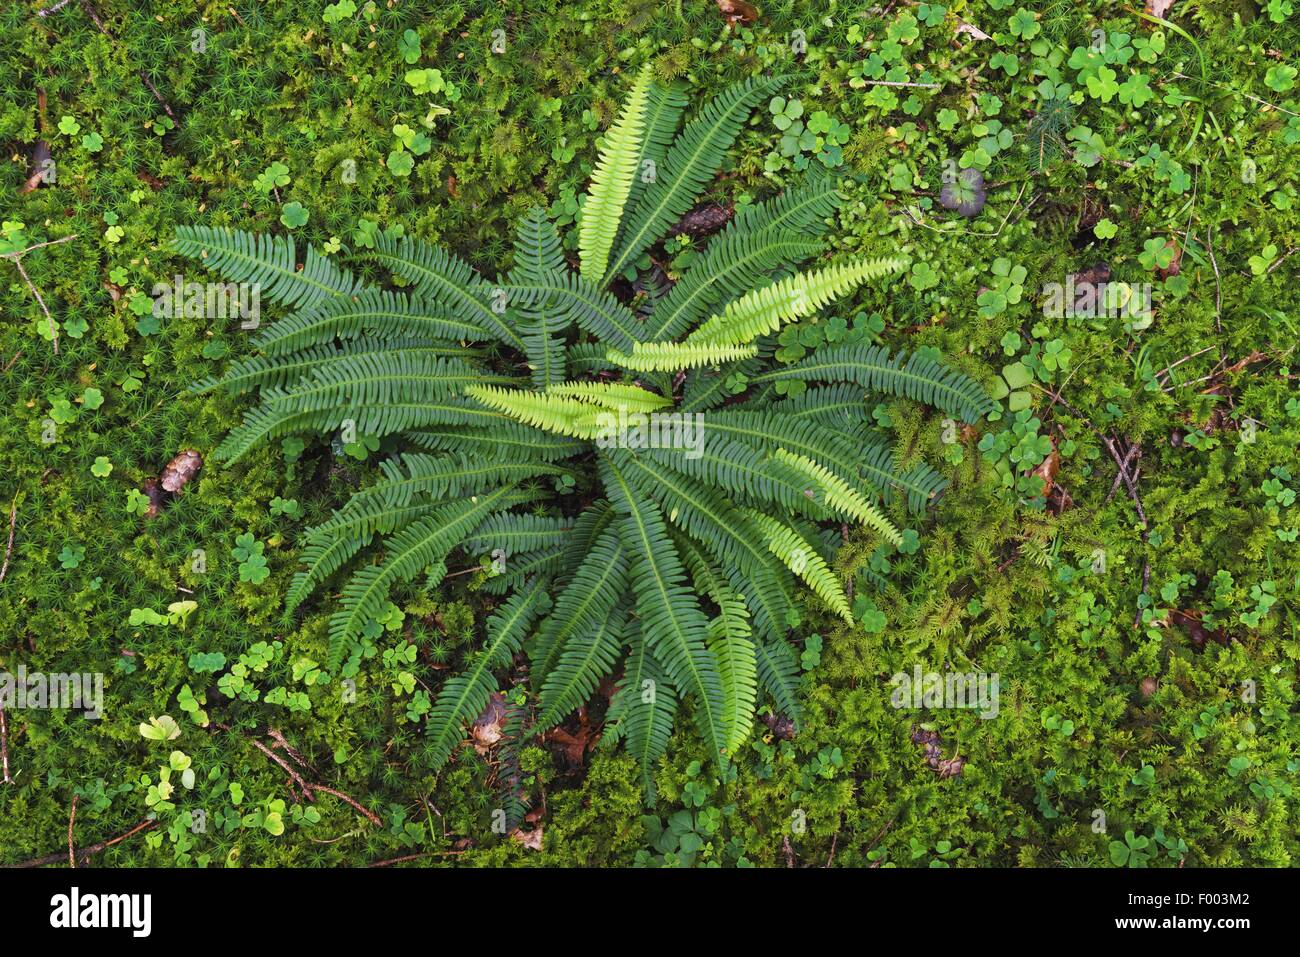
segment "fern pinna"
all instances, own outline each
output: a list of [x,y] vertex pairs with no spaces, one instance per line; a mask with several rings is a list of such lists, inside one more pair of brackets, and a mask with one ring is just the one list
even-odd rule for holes
[[[535,700],[535,733],[557,723],[590,698],[603,676],[622,672],[605,739],[623,741],[639,760],[648,796],[678,708],[686,704],[710,753],[722,761],[746,742],[761,693],[794,718],[797,662],[787,635],[800,581],[837,615],[851,619],[845,591],[830,566],[835,529],[852,522],[895,544],[901,536],[881,508],[899,500],[919,512],[944,483],[925,465],[899,472],[866,415],[868,394],[904,395],[971,422],[992,408],[979,384],[929,358],[854,342],[819,348],[794,364],[773,363],[773,333],[860,286],[902,270],[900,257],[846,258],[798,272],[796,266],[823,253],[823,235],[839,201],[833,181],[818,175],[768,201],[743,208],[666,290],[632,300],[616,291],[711,182],[752,109],[778,89],[781,79],[752,79],[720,93],[678,132],[686,102],[679,90],[657,86],[643,69],[606,136],[577,229],[578,269],[570,269],[556,225],[536,208],[518,225],[511,270],[490,283],[454,255],[411,237],[381,236],[353,258],[403,279],[399,289],[357,277],[310,249],[300,269],[292,240],[198,227],[178,229],[178,249],[237,281],[261,283],[263,296],[295,308],[253,340],[260,353],[195,388],[260,389],[260,401],[214,454],[234,462],[259,443],[291,433],[331,434],[342,428],[388,441],[402,451],[382,464],[383,477],[301,538],[303,563],[286,598],[289,611],[358,555],[380,549],[349,574],[329,623],[331,668],[353,653],[397,586],[424,574],[426,588],[438,586],[453,551],[506,556],[503,570],[483,587],[506,598],[488,618],[483,646],[439,692],[426,727],[436,766],[449,759],[519,650],[527,652]],[[657,416],[696,430],[688,446],[610,439],[610,421],[635,433]]]

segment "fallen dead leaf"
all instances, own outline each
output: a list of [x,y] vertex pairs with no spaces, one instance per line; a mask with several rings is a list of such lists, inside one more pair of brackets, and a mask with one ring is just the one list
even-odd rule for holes
[[715,0],[719,11],[729,23],[752,23],[758,18],[759,12],[757,8],[743,0]]
[[543,826],[538,826],[530,831],[524,831],[517,828],[509,834],[510,838],[524,846],[525,848],[540,852],[543,847]]
[[476,751],[482,755],[503,736],[503,726],[509,716],[504,695],[495,691],[491,696],[483,712],[471,725],[471,735]]

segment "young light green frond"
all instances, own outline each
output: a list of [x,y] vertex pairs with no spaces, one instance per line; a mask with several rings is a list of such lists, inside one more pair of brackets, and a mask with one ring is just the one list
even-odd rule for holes
[[616,411],[623,409],[629,412],[651,412],[671,406],[672,400],[634,385],[608,382],[566,382],[549,387],[545,394],[585,401],[600,407]]
[[851,291],[864,282],[900,271],[905,262],[900,256],[832,265],[816,271],[798,273],[746,294],[709,319],[687,337],[686,344],[704,343],[720,345],[732,345],[749,343],[761,336],[774,332],[786,323],[815,314],[825,305]]
[[704,366],[713,366],[754,356],[758,351],[754,346],[677,343],[636,343],[630,353],[612,350],[607,353],[608,361],[631,370],[645,372],[662,371],[669,372]]
[[856,343],[821,348],[794,365],[756,376],[752,381],[759,384],[790,380],[833,382],[851,382],[871,391],[903,396],[924,403],[969,422],[975,422],[997,407],[982,386],[969,377],[919,353],[900,352],[893,355],[881,347]]
[[630,195],[645,132],[646,113],[652,75],[648,62],[640,71],[618,118],[607,132],[589,186],[579,228],[579,248],[582,277],[590,282],[598,284],[604,280],[611,250]]
[[[631,192],[624,207],[625,212],[635,209],[646,189],[656,181],[674,137],[680,125],[682,116],[689,102],[684,83],[679,81],[664,86],[657,83],[651,83],[646,110],[645,130],[636,159]],[[626,232],[628,216],[623,215],[615,245],[620,243]]]
[[714,177],[752,109],[772,94],[785,81],[784,77],[748,79],[716,95],[678,136],[657,170],[654,182],[647,185],[630,215],[616,254],[605,276],[618,276],[682,217]]
[[847,598],[841,585],[817,550],[794,529],[764,514],[751,510],[747,514],[762,530],[771,551],[796,575],[805,581],[814,592],[835,612],[852,624],[853,619]]
[[209,268],[234,282],[257,284],[259,298],[295,307],[309,307],[329,299],[356,295],[364,285],[350,273],[338,266],[336,260],[319,254],[308,245],[303,269],[298,269],[295,245],[292,237],[257,234],[232,229],[197,226],[178,226],[173,246],[180,255],[200,260]]
[[591,414],[591,406],[578,400],[540,393],[498,388],[491,386],[469,386],[465,393],[485,406],[531,426],[562,435],[589,439],[594,437],[595,430],[582,424],[582,420]]
[[657,303],[647,325],[646,341],[674,341],[717,307],[748,292],[774,273],[784,272],[821,251],[821,238],[840,201],[833,176],[811,174],[799,185],[766,202],[740,208],[731,223],[709,243],[703,255],[692,261],[667,296]]
[[491,695],[498,687],[493,671],[506,666],[536,619],[549,605],[549,579],[539,576],[529,581],[492,614],[487,623],[485,643],[464,672],[445,681],[435,700],[425,729],[431,748],[431,770],[437,770],[446,762],[463,737],[462,724],[482,713]]
[[795,469],[820,488],[824,494],[824,501],[827,506],[851,517],[876,531],[887,541],[896,546],[902,544],[902,537],[893,524],[856,490],[815,461],[805,456],[779,448],[775,454],[777,459]]
[[493,306],[501,297],[493,295],[494,289],[475,274],[471,266],[441,247],[435,247],[411,236],[393,237],[381,232],[375,236],[375,249],[358,251],[357,258],[378,263],[413,282],[419,299],[440,312],[447,312],[451,318],[477,326],[485,334],[523,352],[522,340],[503,312],[499,314]]

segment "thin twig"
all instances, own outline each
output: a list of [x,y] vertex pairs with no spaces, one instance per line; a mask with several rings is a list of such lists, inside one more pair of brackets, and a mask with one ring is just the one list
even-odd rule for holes
[[68,242],[77,239],[79,234],[74,234],[65,237],[32,245],[22,250],[6,253],[1,258],[17,259],[35,250]]
[[78,795],[74,793],[71,808],[68,829],[68,853],[69,867],[75,869],[76,867],[76,856],[74,844],[74,829],[78,800]]
[[14,542],[16,523],[16,510],[18,495],[16,491],[11,508],[9,533],[7,546],[3,563],[0,567],[0,582],[3,582],[9,566]]
[[448,850],[444,851],[433,851],[409,855],[368,864],[367,868],[377,868],[434,856],[457,856],[467,852],[463,850]]
[[[76,857],[83,861],[100,852],[127,839],[143,830],[149,829],[157,824],[156,819],[148,819],[137,825],[129,831],[115,838],[76,851]],[[39,867],[60,862],[66,858],[66,852],[61,851],[57,853],[19,863],[11,866],[15,868],[28,868]]]
[[36,299],[49,324],[54,354],[59,355],[59,343],[57,327],[37,288],[31,281],[22,265],[21,258],[14,258],[13,261],[23,279]]
[[1288,250],[1267,268],[1267,273],[1271,273],[1277,269],[1280,265],[1296,252],[1300,249],[1299,245]]
[[51,14],[58,11],[72,1],[70,0],[59,0],[59,2],[52,5],[37,12],[37,16],[43,18],[47,17]]
[[374,813],[349,796],[328,786],[319,784],[308,784],[308,788],[314,791],[318,791],[330,794],[344,801],[361,813],[376,826],[382,826],[382,820]]
[[7,735],[7,720],[2,702],[0,705],[0,768],[3,774],[2,783],[7,784],[14,783],[9,773],[8,744]]
[[16,362],[23,354],[22,350],[19,350],[14,356],[6,365],[1,374],[7,374]]

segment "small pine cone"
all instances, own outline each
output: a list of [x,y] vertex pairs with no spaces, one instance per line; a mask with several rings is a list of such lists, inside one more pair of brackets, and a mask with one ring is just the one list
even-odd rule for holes
[[164,469],[161,478],[161,484],[163,489],[170,493],[176,493],[194,477],[202,466],[202,459],[196,451],[186,449],[174,457]]
[[670,235],[685,233],[695,237],[712,234],[723,228],[732,218],[734,214],[733,207],[729,205],[705,204],[686,213],[682,218],[670,231]]

